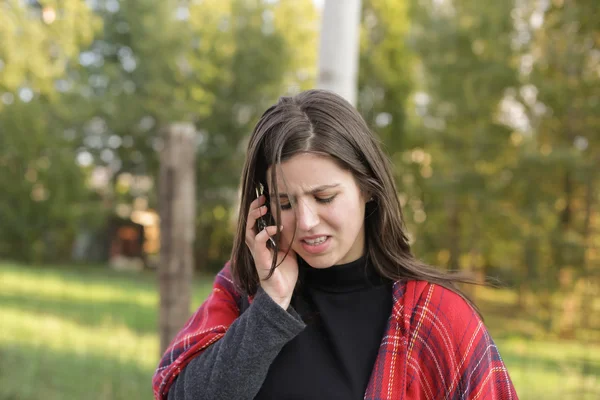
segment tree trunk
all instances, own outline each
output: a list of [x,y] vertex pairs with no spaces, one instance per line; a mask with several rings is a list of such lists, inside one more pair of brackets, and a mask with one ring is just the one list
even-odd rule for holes
[[521,310],[525,310],[527,307],[527,298],[531,291],[531,285],[535,280],[539,265],[538,261],[539,257],[539,244],[537,239],[531,231],[526,237],[523,249],[524,269],[522,272],[518,290],[518,305]]
[[359,49],[360,18],[361,10],[361,0],[325,0],[322,18],[322,24],[321,28],[317,87],[338,93],[352,104],[356,105],[357,80]]
[[461,226],[459,201],[455,196],[446,200],[446,205],[448,212],[449,222],[448,220],[447,240],[450,257],[448,263],[448,269],[455,271],[459,271],[461,268],[460,264],[461,248]]
[[596,282],[595,278],[592,274],[592,262],[590,258],[592,252],[590,248],[592,246],[591,223],[593,207],[595,203],[595,194],[594,180],[596,175],[595,170],[596,167],[593,162],[589,169],[587,177],[585,203],[585,213],[583,230],[584,250],[583,282],[582,287],[583,297],[581,313],[581,327],[584,329],[590,329],[590,316],[593,312],[593,303],[595,296],[593,288]]
[[[477,283],[481,284],[485,282],[485,276],[482,268],[481,261],[483,257],[482,250],[482,231],[479,217],[481,213],[480,205],[478,199],[472,199],[469,202],[469,212],[472,217],[470,222],[471,226],[468,255],[467,272]],[[462,289],[473,302],[477,302],[477,287],[473,285],[467,285]]]
[[523,207],[525,211],[531,215],[530,224],[529,228],[525,230],[523,237],[524,241],[523,250],[523,268],[519,270],[518,304],[520,309],[523,310],[527,309],[528,296],[532,293],[534,288],[540,289],[540,283],[541,279],[539,279],[540,271],[539,256],[540,258],[539,241],[536,232],[540,223],[540,219],[539,210],[536,201],[536,191],[534,185],[527,185],[525,192],[525,197]]
[[173,124],[166,129],[164,147],[160,155],[159,195],[161,246],[158,272],[160,299],[159,329],[160,333],[160,351],[161,355],[189,317],[191,297],[191,280],[193,273],[193,245],[195,237],[195,150],[196,146],[194,125],[188,124]]
[[[557,328],[560,337],[567,338],[571,337],[574,326],[574,320],[570,314],[573,314],[576,301],[573,286],[573,270],[571,250],[568,245],[567,240],[567,236],[572,227],[573,211],[573,195],[574,189],[571,174],[571,170],[567,169],[564,180],[564,189],[566,204],[559,216],[559,222],[554,235],[554,269],[551,274],[544,274],[544,285],[553,295],[562,294],[563,300],[561,309],[557,309],[552,301],[548,303],[550,307],[548,317],[551,320],[555,318],[558,320]],[[550,321],[549,326],[553,325]]]

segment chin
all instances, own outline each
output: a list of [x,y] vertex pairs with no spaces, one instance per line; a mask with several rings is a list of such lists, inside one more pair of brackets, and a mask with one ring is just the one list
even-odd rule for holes
[[325,269],[337,264],[337,258],[330,254],[325,255],[321,255],[305,254],[299,253],[304,260],[312,267],[316,269]]

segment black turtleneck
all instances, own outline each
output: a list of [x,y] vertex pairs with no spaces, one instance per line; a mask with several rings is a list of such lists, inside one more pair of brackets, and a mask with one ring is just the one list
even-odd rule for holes
[[324,269],[315,269],[299,259],[300,273],[298,289],[292,300],[292,305],[308,326],[297,336],[285,345],[270,367],[262,387],[255,399],[262,400],[269,399],[363,399],[392,307],[392,283],[380,277],[367,262],[367,258],[363,257],[353,262]]

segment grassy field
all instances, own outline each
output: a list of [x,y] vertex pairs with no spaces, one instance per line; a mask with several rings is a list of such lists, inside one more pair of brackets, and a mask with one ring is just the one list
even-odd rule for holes
[[[98,267],[61,268],[33,268],[0,263],[0,400],[143,399],[152,399],[150,380],[158,360],[157,313],[158,298],[155,277],[152,273],[136,274],[119,273]],[[600,399],[600,344],[534,339],[535,323],[516,312],[510,292],[484,289],[477,294],[489,328],[499,347],[521,399]],[[194,305],[200,304],[210,289],[210,279],[196,279]]]

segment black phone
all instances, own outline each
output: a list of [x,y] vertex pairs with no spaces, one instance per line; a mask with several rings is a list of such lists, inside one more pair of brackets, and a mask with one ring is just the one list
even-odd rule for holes
[[[267,208],[267,214],[258,218],[256,222],[256,227],[257,233],[261,231],[267,227],[269,223],[272,223],[272,219],[269,213],[269,200],[267,195],[265,205]],[[256,198],[257,198],[264,194],[264,187],[262,183],[260,183],[255,187],[256,193]],[[275,249],[275,240],[270,236],[267,242],[267,247],[270,249]]]

